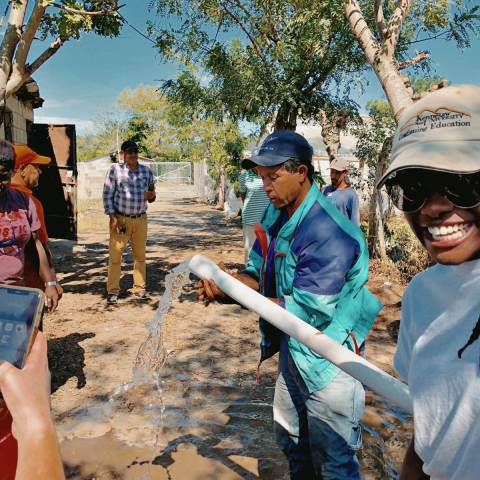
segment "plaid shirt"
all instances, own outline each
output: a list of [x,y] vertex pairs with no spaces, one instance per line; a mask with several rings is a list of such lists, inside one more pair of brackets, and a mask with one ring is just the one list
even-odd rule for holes
[[150,185],[154,184],[154,177],[150,168],[139,163],[135,171],[130,170],[125,164],[113,164],[110,168],[105,180],[103,194],[103,198],[105,213],[109,215],[117,213],[128,215],[132,215],[145,213],[147,209],[147,202],[144,198],[144,192],[147,191]]

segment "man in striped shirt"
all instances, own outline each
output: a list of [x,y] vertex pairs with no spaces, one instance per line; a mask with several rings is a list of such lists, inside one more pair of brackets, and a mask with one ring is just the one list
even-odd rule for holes
[[136,296],[144,298],[146,294],[146,266],[145,257],[147,234],[147,202],[152,203],[156,199],[154,177],[150,168],[138,162],[138,145],[132,141],[124,141],[121,147],[121,154],[124,160],[124,164],[113,164],[106,177],[104,185],[103,197],[105,213],[110,217],[109,261],[107,287],[107,302],[114,305],[118,299],[122,256],[126,245],[130,242],[134,259],[134,282],[133,291]]
[[243,170],[239,177],[240,189],[240,194],[243,201],[242,214],[243,235],[245,255],[245,264],[247,263],[249,253],[256,239],[254,229],[254,225],[262,220],[263,215],[266,209],[269,204],[269,200],[264,190],[262,179],[252,170]]

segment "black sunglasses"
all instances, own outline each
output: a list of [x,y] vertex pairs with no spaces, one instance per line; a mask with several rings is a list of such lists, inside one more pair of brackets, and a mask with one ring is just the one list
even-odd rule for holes
[[480,205],[480,172],[469,174],[460,174],[432,171],[421,169],[408,169],[392,175],[386,182],[386,189],[392,201],[397,208],[406,213],[413,213],[418,211],[424,206],[426,202],[435,192],[447,198],[455,207],[468,209]]

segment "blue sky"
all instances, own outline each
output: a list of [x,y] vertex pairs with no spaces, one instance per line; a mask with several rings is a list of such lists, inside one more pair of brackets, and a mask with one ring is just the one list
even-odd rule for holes
[[[34,76],[40,87],[41,94],[45,101],[43,108],[36,110],[36,122],[57,123],[75,123],[79,134],[86,133],[94,130],[94,121],[101,111],[108,111],[121,91],[126,88],[132,88],[140,84],[150,84],[159,85],[159,81],[176,76],[177,67],[162,62],[152,45],[126,25],[120,37],[113,39],[100,38],[93,35],[84,35],[80,41],[72,41],[63,46],[61,50],[38,70]],[[480,71],[478,58],[480,53],[480,39],[474,39],[471,49],[463,51],[456,49],[455,45],[440,41],[421,44],[418,48],[430,50],[437,72],[454,83],[473,83],[480,84]],[[143,31],[148,17],[154,14],[147,14],[147,0],[126,0],[122,12],[129,22]],[[363,106],[370,98],[379,98],[383,96],[380,85],[373,75],[369,75],[369,84],[364,95],[359,95],[356,100]]]

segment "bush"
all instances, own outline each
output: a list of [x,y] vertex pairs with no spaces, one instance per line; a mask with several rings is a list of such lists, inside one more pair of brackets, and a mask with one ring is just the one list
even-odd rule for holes
[[385,238],[387,250],[387,254],[399,271],[401,277],[404,282],[408,282],[419,272],[425,270],[428,266],[432,265],[432,261],[427,252],[410,228],[404,217],[393,217],[388,222],[385,229]]

